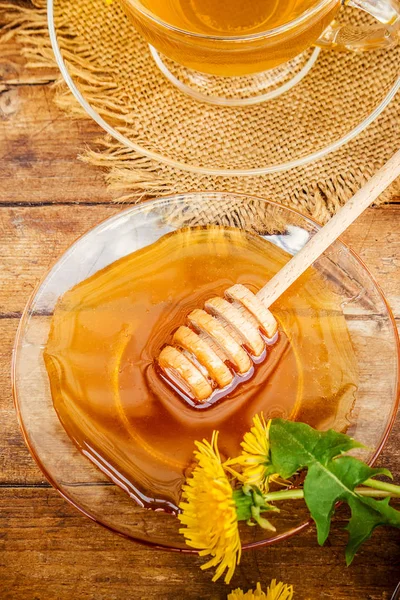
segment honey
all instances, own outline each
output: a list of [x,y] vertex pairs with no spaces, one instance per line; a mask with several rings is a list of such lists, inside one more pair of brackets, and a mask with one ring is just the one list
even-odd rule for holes
[[65,429],[80,450],[143,506],[175,512],[184,478],[191,466],[195,440],[210,439],[213,429],[219,429],[221,455],[227,458],[240,454],[240,442],[244,433],[249,430],[254,414],[263,412],[265,417],[280,417],[300,420],[319,428],[346,429],[357,389],[356,361],[338,298],[315,269],[309,269],[271,309],[279,324],[278,339],[268,347],[266,359],[255,366],[250,377],[218,400],[200,409],[173,390],[158,373],[156,358],[164,346],[193,309],[203,306],[210,297],[223,294],[232,284],[241,283],[256,291],[288,260],[289,254],[261,237],[237,229],[210,227],[185,229],[169,234],[153,244],[119,260],[77,285],[62,297],[55,310],[45,356],[54,406]]

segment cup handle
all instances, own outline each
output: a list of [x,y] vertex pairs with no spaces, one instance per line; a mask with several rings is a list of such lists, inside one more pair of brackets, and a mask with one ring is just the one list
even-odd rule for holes
[[316,45],[322,47],[341,51],[345,50],[349,50],[357,52],[367,50],[381,48],[386,48],[396,45],[400,40],[400,5],[398,0],[341,0],[341,5],[357,8],[362,10],[375,18],[381,25],[363,28],[341,25],[335,21],[325,30],[321,37],[317,40]]

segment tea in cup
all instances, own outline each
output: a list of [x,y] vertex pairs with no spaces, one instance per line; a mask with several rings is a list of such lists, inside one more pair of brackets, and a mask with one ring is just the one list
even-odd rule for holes
[[[195,97],[219,104],[247,104],[266,99],[271,91],[281,93],[299,81],[310,70],[319,49],[310,55],[310,48],[314,46],[342,50],[358,51],[371,48],[386,47],[398,41],[400,25],[400,10],[397,0],[310,0],[255,0],[248,2],[235,0],[120,0],[126,13],[137,29],[149,43],[154,58],[163,72],[174,84]],[[333,21],[342,4],[358,8],[375,17],[382,25],[364,30],[340,26]],[[245,88],[252,86],[251,101],[247,101]],[[206,93],[204,98],[199,97],[199,85]],[[240,91],[237,103],[235,88]],[[234,101],[223,102],[224,96]]]

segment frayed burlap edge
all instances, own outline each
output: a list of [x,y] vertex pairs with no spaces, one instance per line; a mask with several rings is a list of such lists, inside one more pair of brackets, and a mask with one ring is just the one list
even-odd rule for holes
[[[105,172],[105,179],[110,188],[121,193],[118,202],[131,202],[154,196],[162,196],[197,189],[206,189],[252,193],[252,177],[239,179],[205,176],[191,176],[187,173],[184,187],[180,177],[158,163],[124,146],[106,134],[98,140],[95,148],[87,148],[79,158],[90,165],[101,167]],[[131,111],[119,101],[114,101],[104,96],[99,102],[99,91],[110,92],[115,85],[111,74],[95,65],[90,47],[71,30],[68,23],[58,19],[56,23],[58,40],[66,64],[73,79],[77,81],[84,96],[103,118],[125,122]],[[14,37],[21,46],[21,52],[26,60],[26,67],[35,70],[57,68],[48,33],[46,6],[44,0],[35,0],[32,7],[17,6],[0,0],[0,47]],[[373,173],[375,169],[367,164],[364,173],[353,173],[350,167],[344,180],[343,174],[333,175],[321,180],[311,180],[308,185],[288,192],[288,204],[312,216],[321,222],[327,221],[362,185]],[[73,96],[58,70],[53,86],[55,104],[73,118],[87,118],[87,114]],[[400,195],[400,181],[398,180],[380,196],[376,204],[382,204]]]
[[[25,7],[0,1],[0,47],[11,39],[15,39],[21,47],[21,54],[26,60],[26,67],[33,70],[54,69],[57,74],[53,86],[55,104],[72,118],[88,118],[85,111],[70,91],[58,70],[48,33],[46,2],[42,0],[34,0],[32,7]],[[158,165],[146,157],[134,152],[112,140],[110,136],[106,135],[97,140],[98,149],[88,148],[78,157],[83,161],[95,166],[101,166],[105,171],[105,179],[111,188],[124,193],[116,202],[139,201],[145,197],[157,195],[167,195],[172,192],[173,182],[157,174]],[[114,85],[111,74],[99,69],[92,61],[90,55],[90,48],[72,32],[67,22],[56,21],[58,43],[63,53],[63,57],[72,77],[79,82],[81,91],[103,118],[111,117],[115,121],[116,116],[125,122],[128,112],[126,107],[112,102],[105,98],[103,102],[99,103],[97,94],[102,91],[110,91]]]

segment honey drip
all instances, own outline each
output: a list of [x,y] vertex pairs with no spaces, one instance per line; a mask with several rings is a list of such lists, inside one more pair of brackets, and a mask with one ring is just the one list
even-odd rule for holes
[[221,454],[227,458],[239,454],[241,437],[251,426],[252,416],[263,411],[265,417],[281,417],[304,421],[317,428],[346,430],[357,387],[356,361],[338,297],[330,291],[316,270],[311,269],[271,308],[279,323],[278,340],[268,348],[266,360],[254,366],[252,376],[219,400],[200,410],[187,402],[166,383],[158,372],[155,359],[187,314],[213,296],[220,295],[233,284],[242,283],[255,292],[289,259],[287,253],[263,238],[237,229],[211,227],[180,230],[162,238],[154,244],[121,259],[74,287],[61,298],[55,310],[45,356],[54,405],[62,424],[79,449],[143,506],[175,511],[185,475],[191,467],[195,440],[210,439],[213,430],[218,428]]

